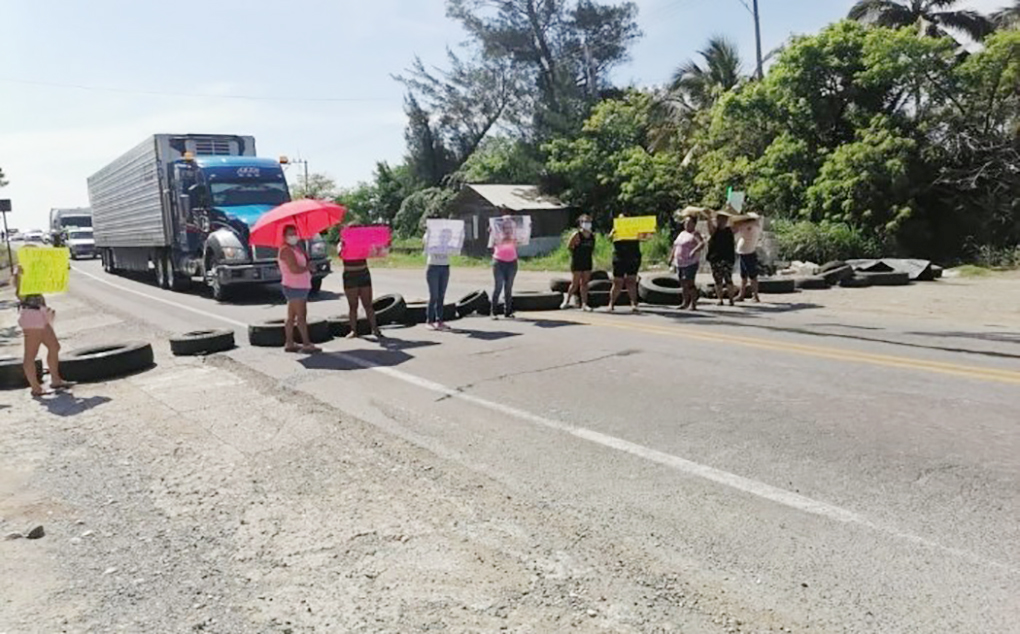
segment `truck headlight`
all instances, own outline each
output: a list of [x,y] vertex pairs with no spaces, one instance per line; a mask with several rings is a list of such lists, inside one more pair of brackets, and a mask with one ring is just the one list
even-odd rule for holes
[[327,247],[326,242],[320,239],[312,241],[309,246],[310,256],[317,259],[327,257]]
[[245,249],[240,247],[223,247],[222,250],[223,255],[226,260],[235,261],[243,261],[247,259],[247,254]]

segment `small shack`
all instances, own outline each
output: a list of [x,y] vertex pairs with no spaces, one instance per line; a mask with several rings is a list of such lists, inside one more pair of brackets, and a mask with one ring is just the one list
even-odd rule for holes
[[535,185],[495,185],[466,185],[450,203],[450,217],[465,220],[465,236],[464,251],[465,255],[480,256],[488,254],[488,226],[490,218],[505,215],[527,215],[531,217],[532,234],[529,246],[519,248],[519,256],[538,256],[551,252],[559,246],[562,233],[570,227],[573,219],[573,210],[554,197],[541,194]]

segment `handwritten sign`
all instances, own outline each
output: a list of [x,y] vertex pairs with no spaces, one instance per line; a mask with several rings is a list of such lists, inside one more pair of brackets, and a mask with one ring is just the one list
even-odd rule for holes
[[504,243],[513,240],[519,246],[527,246],[530,242],[532,228],[530,216],[500,216],[489,219],[489,248],[493,247],[498,243]]
[[70,257],[68,248],[42,247],[20,248],[17,254],[17,259],[21,269],[19,289],[20,294],[25,295],[60,293],[67,292],[69,284]]
[[342,249],[340,253],[341,259],[346,261],[388,257],[391,241],[391,232],[389,227],[383,226],[364,226],[360,227],[345,227],[341,232]]
[[426,228],[425,253],[432,255],[459,255],[462,251],[465,235],[465,224],[463,220],[443,219],[427,219]]
[[647,240],[654,236],[657,229],[657,218],[654,216],[644,216],[642,217],[632,217],[618,218],[614,219],[614,241],[627,240]]

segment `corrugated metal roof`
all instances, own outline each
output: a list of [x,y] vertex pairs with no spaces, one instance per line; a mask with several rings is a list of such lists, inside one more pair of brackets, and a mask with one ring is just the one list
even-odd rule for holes
[[513,211],[536,210],[556,210],[567,209],[569,205],[566,205],[554,197],[540,194],[537,186],[525,185],[468,185],[466,186],[495,206],[509,209]]

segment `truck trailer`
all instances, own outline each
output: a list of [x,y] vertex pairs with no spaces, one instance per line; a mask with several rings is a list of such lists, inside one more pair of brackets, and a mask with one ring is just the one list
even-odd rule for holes
[[[158,287],[181,291],[196,279],[212,288],[213,297],[221,302],[238,286],[279,282],[280,274],[276,260],[276,249],[249,246],[248,234],[262,214],[290,200],[289,190],[279,161],[256,157],[253,136],[193,134],[155,134],[87,179],[96,247],[106,272],[133,271],[153,274]],[[317,292],[331,269],[325,242],[317,237],[306,244],[313,277],[313,292]]]

